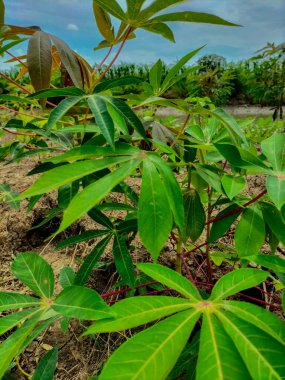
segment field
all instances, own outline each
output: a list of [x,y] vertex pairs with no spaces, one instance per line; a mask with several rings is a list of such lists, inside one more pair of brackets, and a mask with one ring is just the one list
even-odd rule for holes
[[[167,65],[161,60],[149,65],[118,64],[124,47],[140,28],[172,40],[172,32],[166,23],[174,21],[212,23],[228,28],[236,25],[215,15],[187,11],[158,15],[166,6],[159,0],[143,9],[143,2],[128,0],[126,13],[116,1],[94,0],[93,7],[96,24],[105,41],[98,46],[107,50],[102,63],[90,64],[59,38],[33,27],[3,26],[1,30],[1,49],[16,66],[0,74],[0,201],[0,258],[0,379],[71,380],[134,380],[285,379],[284,353],[285,341],[284,309],[285,305],[285,124],[283,118],[284,94],[284,46],[269,44],[254,57],[239,63],[227,63],[223,57],[210,55],[195,59],[201,49],[190,52],[172,65]],[[20,44],[22,35],[28,38],[28,53],[19,57],[11,52],[11,48]],[[115,33],[110,15],[122,21],[120,29]],[[0,15],[4,22],[4,2],[0,0]],[[117,52],[109,58],[113,47]]]

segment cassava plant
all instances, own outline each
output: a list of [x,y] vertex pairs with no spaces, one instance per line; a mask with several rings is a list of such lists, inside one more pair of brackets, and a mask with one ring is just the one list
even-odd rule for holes
[[[54,235],[58,235],[86,214],[97,223],[98,228],[69,237],[58,244],[58,249],[90,239],[101,238],[76,272],[70,267],[63,268],[60,275],[61,293],[54,295],[54,277],[52,269],[39,254],[27,252],[18,254],[11,266],[12,273],[31,290],[31,295],[0,292],[0,311],[20,310],[0,318],[1,334],[19,326],[0,346],[1,361],[0,378],[13,367],[15,359],[36,336],[58,319],[66,331],[71,318],[83,319],[83,336],[131,329],[157,321],[122,344],[111,356],[99,374],[99,379],[198,379],[281,379],[285,377],[285,330],[283,320],[271,311],[282,310],[280,293],[285,286],[285,261],[281,255],[285,241],[285,134],[277,133],[256,145],[246,138],[238,122],[223,110],[202,99],[164,99],[165,92],[178,81],[185,79],[195,68],[183,68],[201,48],[186,54],[165,74],[161,59],[152,66],[147,80],[132,76],[110,79],[104,77],[117,59],[128,39],[135,38],[135,30],[141,28],[174,41],[173,34],[167,23],[172,21],[201,22],[230,26],[235,25],[216,16],[192,11],[156,14],[183,1],[154,0],[149,6],[143,1],[127,0],[127,12],[114,0],[93,0],[93,7],[97,26],[104,39],[97,48],[109,48],[103,61],[93,70],[90,65],[58,38],[36,28],[2,26],[1,36],[5,52],[25,34],[29,39],[26,57],[15,57],[29,74],[35,93],[11,79],[11,83],[26,95],[0,95],[2,109],[17,114],[4,124],[1,131],[23,139],[22,145],[4,147],[2,154],[8,156],[12,162],[36,155],[44,155],[42,162],[29,173],[39,175],[31,187],[16,197],[5,184],[2,188],[11,204],[29,197],[28,210],[32,209],[44,194],[57,190],[57,206],[47,216],[46,221],[59,216],[62,222]],[[111,242],[114,263],[121,280],[119,290],[100,296],[96,291],[86,287],[87,280],[105,252]],[[168,107],[182,112],[185,118],[177,128],[156,120],[155,110],[159,107]],[[35,380],[50,368],[45,380],[53,379],[58,350],[54,349],[41,360],[34,374]],[[157,263],[170,236],[176,243],[176,271]],[[267,180],[261,193],[253,196],[244,191],[250,175],[261,175]],[[133,263],[132,244],[144,244],[152,263]],[[146,90],[140,94],[117,95],[118,87],[139,83]],[[49,87],[53,68],[61,70],[64,88]],[[139,195],[127,182],[129,177],[138,177],[141,183]],[[108,216],[110,211],[119,210],[125,214],[119,218]],[[111,16],[121,20],[118,31],[113,27]],[[114,46],[120,44],[109,64],[105,65]],[[64,98],[57,106],[50,101],[51,96]],[[110,200],[111,193],[121,193],[121,201]],[[254,297],[245,293],[245,289],[255,289],[259,295]],[[122,298],[111,306],[107,305],[114,295]],[[270,244],[270,254],[262,251],[265,241]],[[26,106],[15,110],[10,107],[13,102]],[[34,104],[43,111],[33,113]],[[87,327],[84,321],[96,321]]]

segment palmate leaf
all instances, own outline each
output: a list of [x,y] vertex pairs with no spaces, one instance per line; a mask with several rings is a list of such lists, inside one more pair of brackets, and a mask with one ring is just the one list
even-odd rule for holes
[[163,296],[142,296],[138,297],[125,299],[116,303],[115,305],[111,306],[111,310],[116,317],[108,320],[100,320],[88,328],[83,335],[87,335],[97,333],[111,332],[120,331],[139,326],[175,313],[179,311],[182,311],[191,307],[191,303],[187,300],[178,298]]
[[75,105],[81,101],[82,97],[76,96],[68,98],[67,98],[61,101],[57,107],[52,110],[49,116],[47,127],[48,130],[51,130],[62,117]]
[[135,277],[136,277],[133,264],[132,259],[128,250],[126,242],[126,236],[116,233],[115,232],[114,239],[113,252],[116,268],[124,283],[125,284],[130,286],[130,287],[134,286],[135,282]]
[[241,358],[240,354],[232,343],[231,339],[227,334],[217,319],[216,316],[209,313],[204,313],[200,339],[200,346],[198,358],[196,380],[210,380],[214,379],[225,380],[227,379],[242,380],[251,378],[247,369]]
[[106,230],[89,230],[82,233],[78,235],[72,236],[66,239],[62,242],[57,245],[56,248],[57,249],[61,249],[84,241],[96,238],[105,235],[110,231],[105,229]]
[[246,259],[250,262],[255,262],[256,264],[261,265],[261,266],[272,270],[276,273],[285,273],[285,259],[277,256],[272,255],[258,254],[260,255],[248,256]]
[[67,71],[73,83],[76,87],[83,88],[83,77],[80,64],[75,54],[66,43],[59,38],[53,35],[50,35],[59,53],[61,60],[62,64]]
[[[161,22],[183,22],[200,23],[204,23],[217,25],[232,26],[240,26],[240,25],[232,23],[212,14],[197,12],[188,11],[179,12],[171,13],[164,14],[148,20],[153,23],[156,22],[160,23]],[[162,3],[165,3],[165,0],[161,0]]]
[[29,310],[24,310],[10,314],[0,318],[0,335],[4,334],[5,333],[15,327],[22,324],[25,320],[38,312],[38,309],[27,309]]
[[241,291],[258,285],[262,282],[265,281],[269,274],[266,272],[261,270],[246,268],[248,269],[239,269],[229,273],[220,278],[213,288],[211,295],[210,300],[214,300],[223,299],[237,293]]
[[64,88],[53,89],[55,88],[48,89],[45,89],[38,91],[35,93],[28,95],[27,98],[22,99],[28,102],[30,98],[31,99],[39,99],[51,97],[55,97],[74,96],[81,96],[85,95],[84,91],[76,87],[68,87]]
[[51,74],[52,64],[52,55],[51,46],[52,46],[50,38],[48,34],[41,31],[37,31],[32,36],[29,41],[27,57],[27,64],[32,84],[36,91],[42,90],[50,87]]
[[148,23],[148,24],[141,27],[143,29],[150,32],[161,35],[163,37],[172,42],[175,42],[175,38],[172,30],[166,24],[162,23],[153,23],[155,24]]
[[284,343],[282,344],[275,340],[271,339],[269,335],[265,333],[252,324],[240,319],[232,314],[217,312],[217,316],[222,323],[223,327],[232,340],[239,352],[250,373],[251,377],[258,380],[269,379],[280,380],[285,377],[285,362],[284,364],[285,347]]
[[264,219],[267,225],[274,234],[283,245],[285,246],[285,220],[283,220],[280,212],[272,203],[266,202],[261,202],[261,207]]
[[135,19],[138,15],[139,14],[142,7],[146,0],[126,0],[127,4],[127,14],[128,18],[133,19]]
[[21,281],[27,286],[40,296],[46,298],[51,298],[53,294],[54,290],[54,276],[53,271],[50,265],[38,254],[30,252],[26,252],[18,255],[12,264],[11,269],[12,273]]
[[113,0],[93,0],[93,3],[97,4],[99,6],[107,12],[109,13],[113,16],[121,20],[127,21],[127,18],[123,10],[120,6],[117,1]]
[[112,42],[115,40],[114,29],[113,29],[111,20],[110,16],[104,9],[97,5],[95,1],[93,1],[93,11],[98,29],[101,34],[107,41]]
[[155,165],[162,177],[162,180],[164,183],[170,207],[173,214],[174,221],[181,230],[183,229],[184,219],[184,213],[183,198],[181,190],[179,185],[175,177],[173,172],[167,164],[166,162],[156,155],[150,155],[149,158]]
[[112,79],[101,82],[95,87],[93,93],[98,93],[111,89],[118,87],[129,85],[131,85],[138,84],[143,82],[142,78],[130,76],[126,76],[126,77]]
[[200,301],[201,297],[196,287],[188,280],[174,271],[164,266],[157,264],[153,264],[146,263],[142,264],[136,264],[139,269],[150,277],[175,290],[187,298],[191,301]]
[[222,178],[221,182],[224,189],[229,199],[231,200],[245,188],[246,182],[244,178],[242,177],[237,177],[229,175],[224,175]]
[[63,267],[60,272],[59,281],[60,284],[63,289],[69,286],[70,286],[74,285],[75,273],[72,267],[66,266],[68,267]]
[[140,238],[145,246],[151,254],[154,260],[157,260],[160,252],[168,237],[172,227],[172,215],[167,193],[155,166],[149,159],[144,159],[141,191],[138,208],[138,226]]
[[[98,380],[122,379],[126,380],[130,379],[147,379],[164,380],[168,375],[183,349],[199,317],[200,312],[196,310],[187,310],[170,317],[165,320],[142,332],[137,334],[119,347],[111,357],[105,366]],[[154,333],[156,338],[154,340]]]
[[285,171],[282,172],[284,173],[280,173],[280,176],[267,176],[266,182],[266,186],[268,194],[268,195],[274,203],[279,210],[280,210],[285,203]]
[[93,290],[83,287],[74,285],[66,288],[58,295],[51,305],[52,309],[61,314],[65,316],[70,317],[86,320],[95,320],[105,318],[109,318],[113,316],[112,312],[111,312],[109,307],[104,302],[97,292]]
[[281,172],[285,167],[285,138],[284,134],[275,133],[269,138],[261,142],[261,147],[263,152],[266,156],[271,164],[275,172]]
[[154,0],[150,5],[140,12],[140,13],[137,18],[137,21],[140,22],[147,20],[151,17],[157,13],[177,4],[187,1],[185,0]]
[[37,311],[39,312],[23,324],[23,325],[7,338],[4,342],[0,344],[0,355],[1,359],[0,374],[1,379],[5,373],[8,369],[12,360],[20,351],[26,340],[38,322],[40,318],[44,311]]
[[89,160],[77,162],[52,169],[47,172],[43,173],[41,177],[27,190],[17,198],[22,199],[36,195],[45,193],[51,191],[60,187],[66,184],[74,181],[87,175],[126,161],[130,160],[130,156],[119,156],[117,157],[104,158],[99,160]]
[[[225,234],[229,229],[233,223],[241,213],[241,209],[231,215],[216,221],[213,223],[211,228],[209,241],[212,242],[216,240]],[[231,212],[239,207],[235,204],[233,204],[228,207],[225,208],[225,209],[218,213],[216,217],[217,219],[226,214]]]
[[59,229],[56,233],[57,235],[59,233],[69,226],[75,221],[87,213],[91,209],[95,206],[116,186],[132,173],[139,165],[143,158],[137,158],[139,159],[134,159],[123,165],[118,169],[114,171],[93,183],[89,185],[82,191],[75,196],[70,203],[67,209],[65,210],[62,222]]
[[4,311],[8,310],[24,308],[41,306],[40,305],[40,300],[36,298],[27,295],[9,292],[0,292],[0,311]]
[[53,349],[49,351],[43,356],[38,365],[36,369],[32,378],[32,380],[53,380],[54,376],[53,378],[55,372],[58,359],[58,350],[57,348],[53,348]]
[[267,310],[255,305],[246,302],[236,301],[227,301],[222,304],[222,309],[233,313],[241,319],[251,323],[268,334],[281,343],[284,344],[285,340],[285,325],[283,320],[282,320],[276,315],[272,313]]
[[87,281],[93,269],[97,263],[104,252],[108,244],[112,237],[112,236],[113,235],[109,234],[96,245],[89,254],[84,260],[84,261],[77,272],[75,277],[74,284],[77,285],[84,286]]
[[194,242],[199,238],[203,231],[205,226],[205,222],[206,218],[204,208],[200,199],[199,193],[195,190],[191,189],[185,193],[183,197],[185,214],[184,217],[184,224],[182,232],[182,237],[184,242],[188,241],[189,236],[193,242]]
[[243,257],[250,256],[254,254],[258,254],[261,247],[265,239],[265,225],[262,214],[257,205],[255,205],[247,208],[244,212],[241,219],[238,224],[236,229],[234,238],[237,251],[239,257]]

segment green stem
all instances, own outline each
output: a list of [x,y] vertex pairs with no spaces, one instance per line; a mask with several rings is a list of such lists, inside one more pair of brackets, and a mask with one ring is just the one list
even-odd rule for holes
[[176,260],[176,271],[181,274],[182,272],[182,262],[181,258],[182,246],[182,240],[180,236],[177,243],[177,250],[176,255],[177,253]]

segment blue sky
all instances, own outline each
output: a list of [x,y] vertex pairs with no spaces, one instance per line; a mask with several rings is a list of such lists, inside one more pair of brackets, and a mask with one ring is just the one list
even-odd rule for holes
[[[168,12],[190,10],[212,13],[238,24],[243,24],[241,28],[224,27],[201,24],[175,23],[169,24],[174,31],[177,43],[174,44],[156,35],[141,31],[137,31],[137,39],[128,42],[121,56],[121,62],[153,63],[160,57],[168,63],[173,62],[188,52],[202,45],[207,44],[200,55],[211,53],[223,55],[229,61],[235,61],[248,58],[253,55],[255,51],[270,42],[280,43],[285,41],[285,0],[191,0],[169,9]],[[51,32],[64,40],[75,50],[86,58],[92,64],[102,58],[104,51],[93,51],[93,49],[102,39],[97,31],[92,10],[92,0],[6,0],[6,23],[23,26],[38,25],[47,32]],[[24,44],[13,51],[21,55],[25,50]],[[120,5],[124,6],[125,0],[119,0]]]

